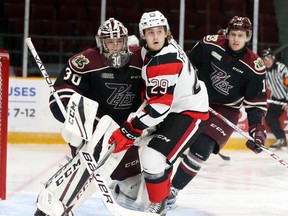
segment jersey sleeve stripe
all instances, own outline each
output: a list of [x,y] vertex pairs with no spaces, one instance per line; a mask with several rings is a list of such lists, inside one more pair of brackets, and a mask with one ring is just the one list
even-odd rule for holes
[[168,106],[171,106],[173,99],[173,95],[169,94],[166,94],[160,97],[154,97],[150,98],[147,102],[147,104],[155,104],[159,103],[160,104],[164,104]]
[[[172,63],[159,65],[151,66],[150,65],[147,69],[147,75],[148,79],[159,76],[172,75],[174,75],[179,74],[182,68],[182,63],[180,62],[174,62]],[[161,67],[161,69],[158,68]]]

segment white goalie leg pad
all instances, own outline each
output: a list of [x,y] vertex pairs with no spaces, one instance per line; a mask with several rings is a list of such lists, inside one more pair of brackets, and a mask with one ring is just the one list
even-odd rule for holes
[[133,177],[131,177],[122,181],[116,181],[115,188],[114,190],[117,192],[115,200],[122,206],[130,209],[134,209],[140,211],[144,211],[150,203],[143,174],[140,174]]
[[64,208],[61,202],[57,199],[55,199],[53,193],[52,193],[47,189],[43,189],[40,193],[37,199],[37,205],[38,209],[40,209],[48,215],[51,216],[59,216],[64,212]]
[[[100,120],[97,125],[92,138],[86,145],[86,148],[83,149],[84,152],[92,152],[96,145],[102,138],[106,137],[106,134],[109,133],[111,134],[113,129],[119,127],[117,123],[109,116],[105,114]],[[83,186],[79,191],[75,199],[76,199],[74,203],[72,208],[72,212],[74,212],[90,197],[97,191],[97,187],[96,186],[93,182],[94,178],[93,176],[89,176],[86,180],[85,184]],[[106,142],[102,142],[102,148],[99,159],[100,161],[107,151],[110,145]],[[109,181],[112,185],[112,181],[109,177],[110,181]],[[99,172],[101,171],[99,168]]]
[[[37,201],[37,206],[39,206],[39,209],[49,215],[55,211],[52,209],[56,207],[57,213],[64,210],[70,210],[74,211],[84,202],[95,192],[95,185],[92,185],[93,177],[90,177],[89,173],[86,168],[85,161],[81,160],[78,152],[75,157],[70,160],[62,167],[48,180],[40,194]],[[100,120],[90,141],[83,146],[80,151],[84,151],[89,153],[93,155],[94,148],[104,135],[113,120],[108,116],[103,116]],[[60,209],[60,203],[63,206]]]
[[98,108],[98,103],[75,92],[71,97],[67,106],[67,115],[61,131],[62,136],[65,141],[75,147],[77,147],[81,144],[82,140],[88,141],[92,138],[93,126]]
[[[110,184],[110,188],[116,192],[115,194],[116,200],[121,206],[128,208],[143,211],[145,210],[149,203],[149,199],[144,178],[142,174],[142,170],[140,166],[139,174],[125,179],[121,181],[117,180],[115,181],[111,180],[110,176],[112,171],[122,162],[123,156],[126,154],[127,150],[122,152],[122,154],[112,154],[103,167],[104,168],[101,172],[102,174],[105,173],[105,179],[109,179],[114,184]],[[144,136],[137,140],[136,146],[141,146],[138,149],[138,160],[140,160],[139,156],[142,150],[152,138],[152,136]],[[127,163],[120,169],[127,173],[126,169],[130,166],[133,166],[133,163],[136,163],[136,158],[131,158],[131,161]]]
[[83,187],[81,183],[82,182],[83,174],[87,178],[89,175],[89,173],[84,174],[86,168],[85,164],[81,160],[78,154],[70,160],[53,175],[46,183],[44,189],[40,193],[37,199],[37,205],[40,210],[49,215],[57,216],[62,214],[66,209],[69,210],[74,206],[79,196],[79,191],[81,191]]
[[144,176],[142,173],[140,183],[138,191],[137,198],[134,203],[134,206],[138,206],[139,209],[143,211],[147,208],[150,203],[148,194],[145,182]]
[[123,194],[127,197],[133,200],[136,200],[137,198],[138,193],[141,181],[141,174],[134,176],[126,179],[122,181],[117,181],[116,185],[119,189],[119,193]]
[[[105,133],[104,136],[102,143],[102,150],[100,154],[100,158],[104,157],[103,156],[108,150],[111,146],[109,143],[109,140],[113,132],[118,128],[119,128],[119,125],[111,118],[110,124]],[[108,160],[110,160],[111,157],[116,157],[114,158],[120,157],[124,155],[125,151],[123,152],[117,153],[113,153]],[[100,169],[103,176],[102,170],[103,171],[101,167]],[[106,160],[105,165],[107,162]]]
[[[113,171],[125,154],[126,151],[121,151],[123,152],[116,153],[112,153],[103,166],[99,168],[99,170],[101,173],[101,174],[106,180],[109,187],[109,188],[113,188],[115,181],[113,181],[110,177],[110,176]],[[109,139],[114,131],[118,128],[119,128],[119,126],[112,118],[110,121],[110,124],[105,133],[102,142],[102,149],[100,155],[100,157],[101,159],[111,146],[109,143]]]

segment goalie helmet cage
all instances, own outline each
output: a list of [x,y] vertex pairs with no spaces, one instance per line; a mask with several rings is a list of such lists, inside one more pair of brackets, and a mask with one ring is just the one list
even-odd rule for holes
[[0,104],[1,102],[0,111],[0,165],[0,201],[2,198],[2,200],[6,199],[6,180],[7,160],[7,148],[8,116],[8,93],[9,71],[9,61],[10,63],[9,55],[8,51],[4,50],[0,50]]

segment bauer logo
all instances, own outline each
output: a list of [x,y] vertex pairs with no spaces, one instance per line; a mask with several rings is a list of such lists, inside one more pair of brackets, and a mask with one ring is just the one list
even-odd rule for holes
[[93,175],[99,189],[99,192],[103,194],[101,195],[106,198],[105,202],[108,203],[109,203],[113,204],[114,202],[111,194],[109,188],[108,189],[104,181],[104,180],[101,175],[97,173],[95,176],[94,170],[98,169],[97,168],[96,165],[97,165],[92,155],[88,153],[81,151],[82,156],[86,162],[86,167],[87,167],[90,174],[91,175]]
[[107,203],[111,203],[112,205],[114,202],[112,196],[109,190],[104,182],[104,180],[100,174],[96,174],[95,179],[97,183],[99,189],[99,192],[103,193],[102,194],[102,196],[106,198],[105,202]]

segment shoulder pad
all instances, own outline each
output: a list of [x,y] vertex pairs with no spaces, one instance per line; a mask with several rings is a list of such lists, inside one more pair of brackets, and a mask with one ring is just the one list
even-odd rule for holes
[[215,34],[217,35],[208,35],[203,38],[203,41],[204,43],[217,44],[223,41],[225,42],[226,41],[226,37],[223,35],[219,35]]
[[266,72],[266,68],[264,63],[262,59],[256,54],[249,49],[247,49],[248,51],[246,55],[245,55],[243,60],[244,60],[249,67],[253,69],[253,70],[256,74],[260,74],[260,75]]
[[134,47],[129,47],[131,54],[131,56],[130,65],[133,66],[141,68],[142,66],[143,61],[142,63],[141,52],[141,47],[137,46],[132,46]]
[[97,49],[94,49],[90,48],[73,56],[69,59],[69,65],[75,72],[80,73],[86,73],[105,67],[105,66],[102,60],[102,57]]

